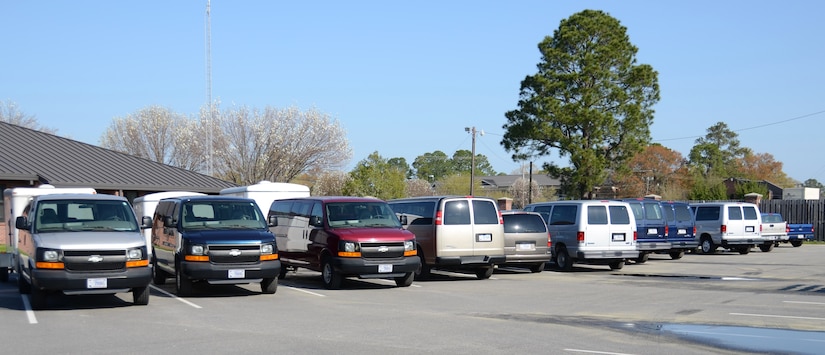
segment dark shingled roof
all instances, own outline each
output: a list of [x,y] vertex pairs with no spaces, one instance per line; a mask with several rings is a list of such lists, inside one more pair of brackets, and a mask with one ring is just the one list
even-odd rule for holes
[[193,191],[205,193],[218,193],[221,189],[238,186],[233,183],[205,175],[92,145],[0,121],[0,180],[32,180],[50,184],[60,187],[91,187],[97,189],[146,191]]

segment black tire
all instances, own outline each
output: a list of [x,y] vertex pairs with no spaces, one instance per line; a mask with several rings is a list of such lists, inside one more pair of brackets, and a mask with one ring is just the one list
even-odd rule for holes
[[325,259],[322,264],[322,280],[324,284],[325,288],[333,290],[336,289],[340,289],[343,281],[343,278],[341,274],[335,271],[334,267],[328,259]]
[[635,259],[633,260],[638,264],[642,264],[648,261],[650,253],[644,252],[640,252],[639,256]]
[[542,272],[545,268],[545,263],[543,262],[541,263],[535,264],[530,267],[530,271],[533,273],[538,273]]
[[768,252],[772,251],[774,247],[774,243],[772,242],[766,242],[766,243],[759,245],[759,249],[763,252]]
[[798,247],[802,246],[803,242],[804,241],[792,241],[790,242],[793,247]]
[[672,260],[678,260],[682,258],[685,254],[685,251],[683,250],[679,250],[681,251],[671,251],[669,254]]
[[133,305],[139,305],[143,306],[148,305],[150,296],[150,289],[148,285],[143,287],[133,288],[132,292],[133,298]]
[[175,279],[176,283],[176,294],[180,297],[185,297],[191,295],[193,291],[193,281],[183,274],[179,265],[176,269]]
[[9,280],[9,268],[7,267],[0,267],[0,282],[7,283]]
[[47,292],[36,287],[32,287],[30,294],[30,300],[32,309],[37,310],[44,309],[47,305]]
[[394,279],[397,286],[398,287],[409,287],[413,282],[415,277],[415,273],[411,272],[410,273],[406,273],[405,276],[401,277],[397,277]]
[[739,254],[744,255],[748,254],[750,251],[751,246],[743,246],[745,247],[740,247],[738,250]]
[[621,261],[611,262],[609,265],[610,269],[613,270],[621,270],[624,266],[625,264],[624,260],[619,260]]
[[282,263],[279,273],[278,278],[280,279],[284,279],[286,276],[288,271],[286,266]]
[[414,279],[417,280],[425,280],[429,278],[430,276],[431,271],[431,267],[430,266],[426,264],[423,254],[419,254],[420,261],[420,265],[419,267],[414,274]]
[[276,293],[278,285],[278,278],[276,277],[274,278],[264,278],[261,283],[261,289],[263,294],[272,294]]
[[557,265],[561,271],[571,271],[573,263],[565,247],[560,247],[556,254],[557,255],[556,259]]
[[711,254],[715,253],[715,252],[718,247],[718,246],[714,244],[711,238],[706,236],[701,239],[700,243],[700,247],[699,249],[701,254]]
[[20,271],[20,269],[18,266],[18,289],[20,294],[30,294],[31,292],[31,284],[25,280],[25,279]]
[[156,258],[153,257],[153,263],[152,267],[153,271],[152,282],[156,285],[163,285],[166,283],[166,279],[169,277],[168,273],[167,273],[159,268],[157,262]]
[[491,267],[486,267],[478,269],[475,271],[476,277],[480,280],[482,280],[489,279],[492,275],[494,271],[494,266],[489,266]]

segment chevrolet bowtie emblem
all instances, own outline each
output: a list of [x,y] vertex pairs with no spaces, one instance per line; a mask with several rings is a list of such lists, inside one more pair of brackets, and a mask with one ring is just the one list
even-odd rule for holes
[[238,249],[232,249],[229,251],[229,255],[235,257],[239,256],[243,253]]
[[88,258],[88,261],[94,263],[101,262],[104,260],[103,257],[102,257],[98,255],[93,255]]
[[378,249],[379,252],[384,253],[388,252],[389,250],[390,249],[386,246],[380,246]]

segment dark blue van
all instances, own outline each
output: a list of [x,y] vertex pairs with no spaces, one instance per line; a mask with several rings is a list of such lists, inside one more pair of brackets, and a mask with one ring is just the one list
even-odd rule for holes
[[695,234],[695,228],[693,214],[688,203],[680,202],[667,201],[661,203],[667,223],[666,234],[666,238],[671,245],[671,249],[669,253],[672,259],[677,260],[684,256],[685,253],[697,249],[699,244]]
[[645,263],[648,259],[650,253],[661,253],[670,251],[671,245],[668,241],[665,235],[666,224],[663,210],[659,200],[640,198],[633,199],[623,199],[623,201],[628,203],[633,211],[637,226],[637,249],[640,255],[635,259],[636,263]]

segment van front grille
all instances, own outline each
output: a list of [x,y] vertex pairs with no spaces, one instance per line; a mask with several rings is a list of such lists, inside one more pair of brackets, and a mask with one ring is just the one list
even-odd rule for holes
[[378,259],[399,258],[404,256],[404,242],[387,242],[383,243],[380,242],[376,243],[361,243],[361,254],[364,259]]
[[218,264],[223,264],[256,263],[260,261],[260,246],[256,245],[209,245],[208,247],[210,262]]

